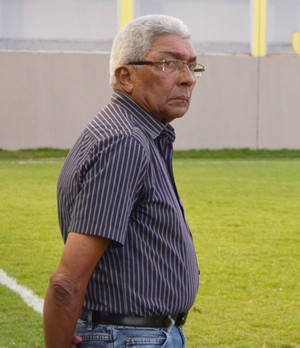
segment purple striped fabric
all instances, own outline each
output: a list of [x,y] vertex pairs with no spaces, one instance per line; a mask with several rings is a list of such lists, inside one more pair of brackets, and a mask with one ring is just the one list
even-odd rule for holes
[[97,265],[89,282],[84,303],[84,308],[112,313],[127,315],[149,316],[183,312],[189,310],[195,299],[199,284],[198,267],[192,237],[184,216],[184,212],[175,185],[172,168],[172,150],[175,137],[174,131],[170,124],[166,127],[140,107],[126,95],[115,91],[109,104],[101,110],[85,129],[67,157],[61,172],[58,183],[58,207],[60,227],[65,241],[69,231],[109,238],[113,242]]

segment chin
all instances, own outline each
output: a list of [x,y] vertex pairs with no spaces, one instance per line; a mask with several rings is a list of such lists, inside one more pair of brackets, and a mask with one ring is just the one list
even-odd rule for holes
[[186,107],[180,107],[176,106],[178,107],[174,107],[167,110],[167,112],[163,113],[164,115],[164,117],[162,118],[165,124],[172,122],[175,118],[176,119],[180,118],[184,116],[188,110],[188,108]]
[[170,123],[176,119],[182,118],[184,115],[185,114],[181,114],[175,115],[173,113],[172,117],[168,118],[168,122],[166,123]]
[[174,112],[173,115],[174,118],[180,118],[182,117],[187,113],[188,109],[189,108],[183,108],[178,110],[177,108],[177,112]]

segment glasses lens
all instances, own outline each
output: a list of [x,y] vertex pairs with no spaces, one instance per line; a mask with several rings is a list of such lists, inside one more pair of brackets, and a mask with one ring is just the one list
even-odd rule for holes
[[203,75],[202,74],[205,70],[204,66],[200,64],[197,63],[194,68],[193,72],[194,72],[195,77],[199,77]]
[[178,67],[178,61],[174,60],[164,60],[163,63],[163,70],[166,71],[171,72],[171,73],[180,69],[180,67]]

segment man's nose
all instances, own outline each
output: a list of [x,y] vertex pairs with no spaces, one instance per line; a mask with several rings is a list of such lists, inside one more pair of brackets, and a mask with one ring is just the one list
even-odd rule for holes
[[185,62],[182,67],[179,73],[179,78],[180,84],[183,84],[191,86],[195,84],[196,82],[196,78],[194,74],[189,68],[187,64]]

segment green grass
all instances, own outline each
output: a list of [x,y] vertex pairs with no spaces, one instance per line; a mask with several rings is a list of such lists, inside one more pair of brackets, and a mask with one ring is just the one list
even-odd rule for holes
[[24,149],[16,151],[11,151],[5,150],[0,148],[0,160],[15,159],[35,159],[56,158],[63,158],[67,155],[68,151],[69,150],[55,149],[48,148],[30,149]]
[[[275,159],[300,159],[300,150],[289,150],[285,149],[279,150],[269,150],[265,149],[255,150],[245,148],[243,149],[231,149],[209,150],[200,150],[178,151],[174,151],[174,158],[177,159],[183,158],[204,159]],[[47,148],[31,149],[25,149],[14,151],[5,150],[0,148],[0,159],[33,159],[56,158],[64,158],[68,152],[68,150]]]
[[[256,160],[253,153],[242,150],[239,155],[229,150],[224,157],[213,152],[208,160],[204,154],[191,152],[187,154],[175,153],[174,168],[179,191],[186,210],[186,215],[193,233],[201,272],[201,285],[196,302],[189,315],[185,329],[188,340],[187,348],[213,347],[226,348],[240,347],[289,348],[300,348],[300,275],[300,235],[300,182],[299,178],[300,168],[299,153],[288,152],[257,154]],[[7,156],[5,161],[0,161],[0,267],[21,284],[33,290],[38,296],[43,297],[48,283],[49,275],[56,265],[60,256],[62,245],[57,223],[56,202],[56,181],[63,159],[41,160],[9,160]],[[19,297],[0,285],[0,347],[43,347],[41,317],[25,305]],[[25,158],[37,158],[36,153],[29,151]],[[56,157],[65,157],[65,152],[58,152]],[[47,157],[55,157],[48,149]]]
[[300,248],[300,218],[299,214],[300,202],[299,161],[214,161],[184,160],[175,164],[182,198],[185,203],[188,219],[193,231],[200,266],[202,273],[201,286],[195,307],[187,326],[189,335],[195,343],[194,347],[300,347],[300,308],[299,276],[300,272],[299,256]]

